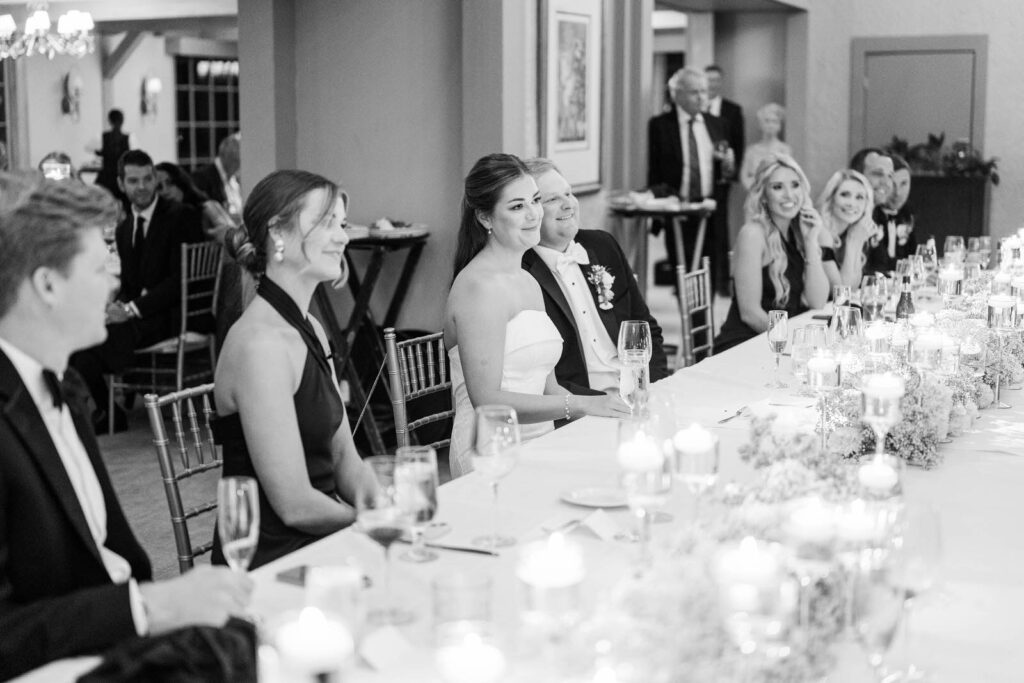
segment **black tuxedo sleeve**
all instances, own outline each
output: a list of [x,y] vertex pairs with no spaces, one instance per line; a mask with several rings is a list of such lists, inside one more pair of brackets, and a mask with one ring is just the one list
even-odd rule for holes
[[678,182],[673,186],[668,149],[670,143],[667,139],[660,117],[653,117],[648,124],[648,163],[647,186],[658,198],[678,193]]
[[[180,303],[181,281],[181,246],[183,242],[181,226],[175,223],[167,224],[169,219],[165,217],[162,227],[167,233],[161,241],[160,268],[166,275],[147,289],[146,293],[138,298],[135,302],[143,318],[159,315],[167,312]],[[172,220],[177,220],[182,214],[175,213]]]

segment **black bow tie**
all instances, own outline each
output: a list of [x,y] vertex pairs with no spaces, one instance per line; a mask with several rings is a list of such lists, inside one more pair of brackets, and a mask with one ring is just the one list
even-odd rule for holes
[[65,401],[61,383],[54,372],[45,368],[42,372],[44,381],[52,397],[54,407],[60,409]]

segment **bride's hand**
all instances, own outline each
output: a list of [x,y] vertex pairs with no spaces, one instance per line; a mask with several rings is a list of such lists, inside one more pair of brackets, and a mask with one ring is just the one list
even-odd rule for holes
[[575,396],[574,400],[581,407],[584,414],[603,417],[625,418],[630,416],[631,412],[629,406],[616,394],[605,394],[597,396]]

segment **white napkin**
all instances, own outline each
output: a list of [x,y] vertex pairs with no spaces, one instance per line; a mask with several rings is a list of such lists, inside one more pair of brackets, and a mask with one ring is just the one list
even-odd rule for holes
[[359,648],[359,653],[369,666],[379,672],[394,672],[417,669],[421,671],[431,666],[428,652],[416,648],[395,626],[383,626],[371,632],[364,637]]
[[[550,518],[540,525],[546,533],[552,533],[558,531],[569,534],[581,529],[585,530],[601,540],[606,541],[614,540],[615,536],[620,532],[620,526],[602,509],[597,509],[581,518],[576,511],[564,511]],[[578,520],[578,524],[571,523]]]

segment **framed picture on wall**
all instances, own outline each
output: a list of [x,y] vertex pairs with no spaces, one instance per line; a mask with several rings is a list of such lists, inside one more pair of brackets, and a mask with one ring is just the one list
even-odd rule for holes
[[597,190],[600,186],[602,30],[602,0],[541,0],[539,11],[539,57],[540,147],[542,155],[554,161],[577,193]]

